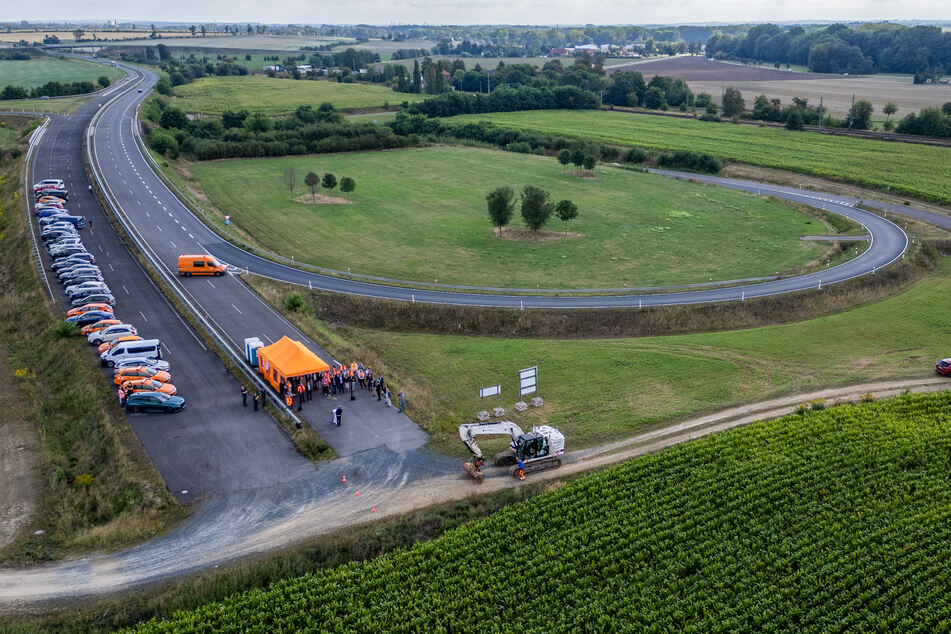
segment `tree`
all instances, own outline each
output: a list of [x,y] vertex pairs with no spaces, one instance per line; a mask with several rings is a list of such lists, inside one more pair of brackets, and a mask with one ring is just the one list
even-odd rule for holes
[[316,199],[316,192],[320,185],[320,177],[316,173],[312,172],[308,172],[305,178],[305,184],[309,187],[313,197]]
[[576,204],[569,200],[560,200],[555,207],[555,212],[561,220],[565,222],[565,232],[567,236],[567,223],[578,216],[578,209]]
[[515,204],[515,195],[513,191],[510,187],[501,187],[493,190],[488,194],[486,198],[489,216],[494,226],[498,226],[500,238],[502,233],[502,229],[510,222],[514,214]]
[[296,173],[293,167],[287,166],[284,171],[284,182],[288,187],[291,194],[292,194],[296,183]]
[[882,111],[886,116],[887,120],[893,115],[897,112],[898,108],[894,103],[888,102],[883,106]]
[[584,156],[583,163],[584,169],[590,172],[596,167],[597,160],[594,156],[589,154]]
[[571,151],[566,148],[560,151],[557,156],[558,162],[567,169],[567,165],[571,163],[572,159],[572,155]]
[[150,39],[156,39],[157,37],[157,30],[154,24],[151,24],[150,27],[150,36],[149,34]]
[[849,113],[850,128],[864,130],[870,128],[871,116],[873,112],[873,107],[871,103],[865,99],[861,99],[852,106]]
[[947,102],[943,104],[941,109],[944,114],[951,116],[951,102]]
[[739,90],[733,87],[727,87],[724,93],[721,107],[723,115],[727,117],[733,117],[741,115],[745,109],[745,103]]
[[167,106],[161,116],[159,123],[162,127],[169,129],[175,128],[180,129],[185,129],[188,125],[188,118],[182,110],[172,106]]
[[171,53],[166,45],[162,43],[156,45],[160,61],[168,61],[171,57]]
[[73,36],[76,41],[81,41],[83,37],[85,34],[84,30],[80,28],[77,28],[72,32]]
[[571,161],[573,165],[580,169],[584,163],[585,154],[582,149],[578,149],[573,151],[571,157]]
[[197,29],[196,26],[192,25],[191,25],[188,30],[191,32],[192,37],[195,37]]
[[787,130],[803,130],[803,120],[802,115],[799,109],[791,109],[787,117],[786,126]]
[[349,194],[355,190],[355,180],[349,177],[344,177],[340,179],[340,186],[341,192],[346,193],[348,201],[350,200]]
[[97,80],[97,84],[102,88],[105,88],[109,86],[111,82],[110,81],[108,77],[104,76],[100,76]]
[[526,226],[534,232],[543,227],[550,217],[553,212],[553,204],[549,201],[549,192],[534,186],[528,185],[523,188],[521,199],[521,214]]
[[248,35],[252,35],[253,33],[253,27],[249,24],[247,24],[246,29],[246,31]]
[[200,30],[203,38],[204,36],[205,38],[207,31],[206,26],[204,25],[203,24],[200,28]]
[[330,173],[326,173],[323,177],[322,182],[322,186],[332,191],[337,185],[337,180],[334,174]]

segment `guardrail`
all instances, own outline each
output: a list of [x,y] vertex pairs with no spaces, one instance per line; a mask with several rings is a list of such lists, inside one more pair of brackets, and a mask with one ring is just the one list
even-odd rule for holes
[[27,224],[30,231],[35,260],[39,274],[47,288],[51,301],[55,302],[55,296],[48,278],[39,249],[36,232],[34,226],[32,202],[34,200],[30,175],[34,150],[40,139],[51,122],[50,118],[46,118],[42,125],[36,128],[30,136],[24,169],[24,183],[26,215]]
[[231,359],[244,375],[260,390],[264,390],[266,397],[270,395],[275,405],[297,425],[301,425],[302,421],[284,402],[270,393],[270,388],[256,372],[248,371],[244,357],[236,352],[216,326],[212,324],[212,319],[179,285],[177,280],[168,271],[156,253],[151,249],[127,216],[108,185],[102,177],[93,141],[93,136],[98,121],[109,105],[126,93],[122,93],[115,96],[98,111],[90,123],[86,136],[85,150],[95,181],[116,218],[132,241],[156,272],[206,332]]

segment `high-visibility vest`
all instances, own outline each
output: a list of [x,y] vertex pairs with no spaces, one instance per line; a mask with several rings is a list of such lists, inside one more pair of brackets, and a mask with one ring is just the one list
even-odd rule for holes
[[288,395],[285,399],[285,402],[288,407],[291,407],[293,404],[293,399],[292,397]]

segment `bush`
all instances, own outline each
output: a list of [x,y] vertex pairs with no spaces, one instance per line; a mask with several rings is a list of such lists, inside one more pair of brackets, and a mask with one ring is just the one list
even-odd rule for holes
[[714,122],[718,123],[722,121],[721,117],[715,113],[711,113],[707,112],[699,116],[697,120],[703,121]]
[[668,167],[677,168],[706,173],[718,173],[722,167],[721,162],[717,158],[707,154],[697,152],[685,151],[675,151],[675,152],[662,154],[658,159],[658,164],[662,167]]
[[532,152],[532,147],[529,143],[522,141],[517,141],[505,145],[503,149],[506,151],[527,154]]
[[286,298],[285,303],[285,309],[289,311],[298,312],[304,311],[305,303],[303,296],[299,293],[293,293]]
[[643,163],[647,158],[647,152],[640,148],[635,147],[628,150],[623,156],[623,162],[628,163]]
[[57,323],[53,328],[54,334],[59,338],[69,338],[79,334],[79,329],[76,324],[64,320]]
[[177,158],[179,154],[179,145],[174,135],[169,131],[163,128],[155,128],[149,137],[149,146],[155,151],[167,156],[173,160]]

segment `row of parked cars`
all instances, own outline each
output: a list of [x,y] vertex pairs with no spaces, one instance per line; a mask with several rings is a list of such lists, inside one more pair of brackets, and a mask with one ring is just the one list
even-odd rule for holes
[[71,215],[65,206],[68,194],[62,180],[50,179],[34,185],[35,207],[41,237],[50,255],[52,273],[65,287],[65,293],[74,307],[66,313],[66,321],[78,325],[89,343],[96,346],[100,363],[114,369],[114,383],[126,394],[125,405],[130,412],[180,412],[185,406],[185,400],[176,394],[177,389],[171,382],[168,362],[161,359],[161,342],[156,339],[143,339],[132,324],[122,322],[115,315],[115,298],[106,284],[93,254],[86,249],[78,232],[86,226],[84,217]]

